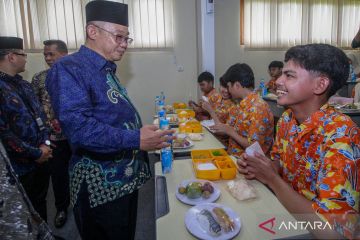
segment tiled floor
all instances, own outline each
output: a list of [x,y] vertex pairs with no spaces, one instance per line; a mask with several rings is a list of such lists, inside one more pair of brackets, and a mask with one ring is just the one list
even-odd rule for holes
[[[139,194],[138,210],[137,227],[135,239],[138,240],[151,240],[156,239],[155,227],[154,190],[154,178],[152,178],[140,189]],[[54,230],[54,234],[62,237],[68,240],[81,240],[77,230],[72,209],[68,209],[68,220],[64,226],[60,229],[56,229],[53,224],[53,220],[56,212],[54,204],[54,198],[52,188],[50,186],[48,194],[48,220],[50,227]],[[150,164],[153,174],[154,172],[154,162],[158,159],[154,156],[150,156]]]

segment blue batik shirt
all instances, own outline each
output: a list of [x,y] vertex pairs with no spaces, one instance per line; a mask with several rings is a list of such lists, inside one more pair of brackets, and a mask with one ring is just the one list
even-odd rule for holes
[[8,154],[14,169],[17,174],[21,176],[34,170],[39,165],[34,161],[41,157],[42,153],[39,146],[49,139],[49,132],[47,128],[40,130],[36,121],[37,117],[41,118],[43,123],[45,123],[46,119],[44,111],[33,90],[29,82],[23,80],[20,75],[11,76],[0,71],[0,136],[4,146]]
[[[140,116],[131,102],[125,89],[115,75],[116,64],[108,61],[94,51],[83,45],[78,52],[62,58],[50,69],[46,81],[46,87],[50,95],[55,114],[59,120],[62,128],[72,147],[73,155],[70,164],[70,177],[71,203],[75,205],[81,185],[85,180],[89,196],[90,207],[94,207],[114,200],[132,192],[141,187],[150,177],[147,153],[140,150],[140,130],[142,126]],[[96,156],[111,156],[117,157],[107,160]],[[97,154],[78,154],[85,151]]]

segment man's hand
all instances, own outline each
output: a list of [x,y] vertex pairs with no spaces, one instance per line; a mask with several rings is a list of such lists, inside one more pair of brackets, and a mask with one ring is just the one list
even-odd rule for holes
[[50,147],[44,144],[41,144],[43,145],[39,145],[41,146],[39,147],[42,152],[42,153],[39,159],[38,159],[34,161],[40,164],[45,162],[49,160],[48,159],[52,157],[52,151]]
[[232,131],[234,131],[234,129],[230,126],[226,124],[219,123],[209,128],[215,133],[217,134],[221,134],[225,135],[223,134],[230,136]]
[[170,145],[167,141],[175,139],[175,137],[173,136],[168,136],[171,135],[176,132],[173,130],[159,130],[159,128],[155,125],[144,125],[140,130],[140,149],[146,151],[154,150],[159,149],[166,147]]
[[244,175],[246,179],[255,179],[255,175],[250,173],[249,172],[247,168],[248,165],[247,164],[246,160],[244,159],[244,155],[246,155],[245,153],[240,156],[241,157],[236,157],[237,159],[237,168],[239,172],[239,173]]
[[[257,179],[263,183],[269,185],[276,177],[280,177],[274,166],[269,158],[258,153],[255,153],[255,156],[253,157],[246,154],[241,155],[243,157],[245,164],[246,162],[245,168],[248,172],[249,175],[252,175]],[[244,166],[243,164],[242,162],[242,166]]]
[[213,111],[212,107],[211,106],[208,102],[202,101],[201,103],[201,107],[205,110],[211,114]]

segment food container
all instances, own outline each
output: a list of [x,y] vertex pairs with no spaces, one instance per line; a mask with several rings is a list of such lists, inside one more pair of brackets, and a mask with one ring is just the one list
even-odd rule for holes
[[176,109],[175,111],[179,118],[187,118],[185,119],[194,118],[195,116],[195,112],[193,110],[189,109]]
[[[220,178],[221,171],[217,168],[212,159],[196,159],[194,160],[193,161],[193,166],[196,177],[196,178],[200,179],[215,180],[219,180]],[[211,165],[210,164],[214,166],[214,169],[208,170],[203,169],[205,168],[200,168],[200,166],[209,165]]]
[[174,102],[173,104],[173,108],[176,109],[186,109],[187,108],[187,104],[182,102]]
[[236,177],[237,171],[236,165],[230,157],[220,157],[220,159],[216,159],[214,160],[215,164],[220,171],[220,174],[221,178],[226,180],[233,179]]
[[208,150],[211,152],[212,157],[228,156],[228,153],[223,149],[212,149]]
[[196,159],[210,159],[212,158],[211,154],[209,150],[192,150],[191,153],[191,157],[193,160]]
[[[234,179],[237,173],[237,169],[235,164],[231,158],[231,157],[227,155],[226,151],[222,149],[212,149],[208,150],[195,150],[191,151],[191,156],[193,164],[194,171],[197,178],[201,179],[214,180],[224,179],[225,180]],[[213,156],[211,151],[217,151],[223,154],[222,156]],[[214,165],[216,169],[212,167]]]

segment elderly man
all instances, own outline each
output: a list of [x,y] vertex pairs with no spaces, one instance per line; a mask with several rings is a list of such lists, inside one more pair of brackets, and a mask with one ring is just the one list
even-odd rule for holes
[[73,151],[73,155],[70,164],[70,190],[71,202],[74,206],[75,219],[82,239],[134,239],[137,211],[138,189],[149,179],[151,175],[148,163],[148,156],[146,151],[160,149],[169,145],[167,141],[173,138],[167,135],[172,134],[172,130],[160,131],[155,125],[148,125],[142,126],[140,116],[125,89],[115,74],[116,70],[115,62],[121,59],[132,40],[129,36],[128,25],[128,5],[110,1],[91,1],[86,6],[86,44],[76,53],[62,58],[50,69],[46,82],[47,89],[51,97],[53,108],[69,141]]
[[[65,223],[67,219],[67,211],[70,201],[69,183],[68,164],[71,157],[71,150],[67,140],[62,131],[58,120],[56,119],[51,105],[50,98],[45,88],[45,81],[49,70],[44,70],[34,75],[31,85],[44,108],[50,128],[50,139],[52,143],[53,157],[49,159],[49,166],[55,200],[55,204],[57,211],[54,221],[54,226],[58,228],[62,227]],[[67,46],[62,40],[48,40],[43,42],[44,44],[44,58],[48,66],[51,67],[59,59],[68,54]]]
[[46,198],[49,181],[49,175],[47,161],[52,152],[50,148],[49,134],[45,124],[45,115],[41,105],[37,99],[30,84],[26,81],[18,74],[25,71],[26,59],[26,54],[23,50],[23,40],[16,37],[0,37],[0,136],[6,150],[8,152],[11,163],[35,209],[46,222],[47,217],[46,204]]

